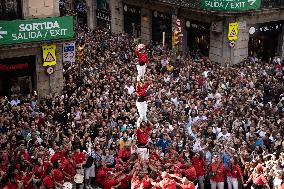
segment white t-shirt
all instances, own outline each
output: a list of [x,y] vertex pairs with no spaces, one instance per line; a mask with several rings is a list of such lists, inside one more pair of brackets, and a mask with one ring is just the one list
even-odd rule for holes
[[217,137],[218,141],[222,136],[222,139],[228,140],[227,141],[231,139],[231,134],[229,133],[224,134],[221,132],[220,132]]

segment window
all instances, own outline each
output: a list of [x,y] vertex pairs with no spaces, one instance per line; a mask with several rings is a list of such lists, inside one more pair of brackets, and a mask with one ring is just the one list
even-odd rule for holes
[[21,19],[22,17],[22,1],[20,0],[1,0],[0,3],[0,20],[8,20]]

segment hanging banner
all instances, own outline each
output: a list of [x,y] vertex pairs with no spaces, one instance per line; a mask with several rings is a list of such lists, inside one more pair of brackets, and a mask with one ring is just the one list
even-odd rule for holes
[[238,39],[238,22],[233,22],[235,23],[229,23],[228,38],[229,41],[236,40]]
[[43,47],[42,45],[43,57],[43,67],[49,66],[53,66],[56,65],[56,45],[44,45]]
[[69,62],[74,63],[76,59],[76,55],[75,48],[76,50],[75,46],[75,42],[72,42],[68,43],[64,43],[63,46],[63,62]]

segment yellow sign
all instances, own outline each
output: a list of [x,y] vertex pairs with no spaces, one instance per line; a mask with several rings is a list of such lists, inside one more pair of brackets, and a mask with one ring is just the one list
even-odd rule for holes
[[239,39],[238,38],[238,22],[233,22],[235,23],[229,23],[228,38],[230,41],[235,40]]
[[43,47],[42,45],[43,57],[43,67],[52,66],[56,65],[56,45],[44,45]]

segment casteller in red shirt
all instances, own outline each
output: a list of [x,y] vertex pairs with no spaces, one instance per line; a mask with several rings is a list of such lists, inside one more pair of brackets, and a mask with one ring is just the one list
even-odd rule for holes
[[148,143],[149,133],[151,132],[152,128],[149,126],[146,127],[143,122],[140,126],[140,128],[138,128],[136,133],[137,135],[137,139],[138,145],[142,145],[144,146]]
[[70,161],[67,159],[65,159],[62,164],[63,170],[63,171],[72,177],[74,177],[76,174],[76,165],[75,165]]
[[81,164],[85,161],[86,161],[86,158],[84,153],[78,152],[76,151],[72,156],[72,158],[76,164],[76,165]]
[[99,169],[96,176],[96,182],[102,185],[104,185],[105,179],[106,181],[107,173],[108,171],[112,171],[114,169],[110,168],[104,168],[106,167]]
[[56,169],[56,167],[53,171],[53,178],[56,183],[64,184],[63,183],[64,177],[63,173],[60,169]]
[[224,181],[226,174],[226,169],[224,163],[220,162],[213,162],[215,163],[211,163],[209,166],[209,169],[210,171],[215,173],[215,176],[212,176],[211,179],[212,180],[216,182],[224,182]]
[[139,97],[146,97],[147,95],[147,91],[150,84],[146,82],[145,83],[141,83],[141,82],[137,84],[136,87],[136,95]]
[[230,162],[228,169],[227,176],[232,176],[230,177],[237,178],[242,177],[242,172],[239,165],[238,164],[232,165]]
[[32,189],[33,188],[32,177],[32,173],[30,172],[28,172],[23,175],[23,180],[24,188],[27,189]]
[[192,159],[194,168],[195,168],[196,174],[197,177],[202,176],[204,176],[205,172],[205,168],[206,164],[205,160],[202,158],[200,158],[196,156],[195,155]]
[[48,188],[54,188],[55,184],[54,186],[54,182],[51,176],[49,175],[48,175],[44,177],[43,180],[43,184]]

